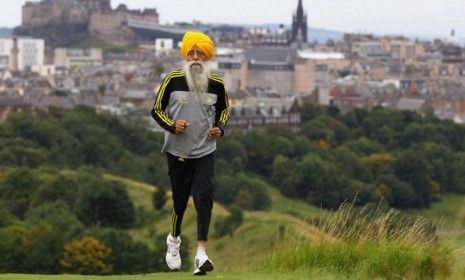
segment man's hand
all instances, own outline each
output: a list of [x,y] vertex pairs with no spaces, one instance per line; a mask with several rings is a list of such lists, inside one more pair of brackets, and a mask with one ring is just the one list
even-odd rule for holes
[[183,134],[187,128],[190,124],[185,120],[177,120],[175,124],[175,133],[178,135]]
[[221,129],[218,127],[214,127],[208,130],[208,137],[211,139],[216,139],[220,137],[222,133]]

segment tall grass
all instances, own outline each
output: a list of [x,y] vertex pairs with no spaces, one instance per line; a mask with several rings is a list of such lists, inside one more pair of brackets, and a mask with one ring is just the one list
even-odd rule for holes
[[446,278],[450,276],[453,259],[452,251],[443,245],[439,244],[436,232],[436,227],[421,218],[410,219],[401,216],[398,211],[392,210],[385,211],[378,208],[374,209],[365,208],[356,209],[350,204],[344,204],[336,212],[327,212],[320,218],[312,223],[324,233],[318,242],[311,242],[295,234],[288,234],[286,239],[282,241],[282,248],[271,255],[263,265],[263,270],[280,272],[322,269],[344,275],[362,279],[371,279],[379,277],[386,279],[435,279]]

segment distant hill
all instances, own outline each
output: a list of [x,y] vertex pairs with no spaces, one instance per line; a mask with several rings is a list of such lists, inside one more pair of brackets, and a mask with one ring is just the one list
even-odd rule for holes
[[12,31],[12,29],[10,28],[0,28],[0,37],[11,37]]
[[325,43],[330,39],[334,41],[342,40],[343,36],[344,33],[339,31],[329,30],[321,28],[310,28],[308,32],[308,37],[311,42],[315,40],[320,43]]
[[[343,36],[344,32],[343,32],[321,28],[313,28],[309,27],[308,34],[309,42],[312,42],[316,40],[319,43],[325,43],[330,39],[335,40],[333,41],[341,40]],[[267,24],[261,25],[268,28],[273,31],[275,31],[279,28],[280,24],[276,24],[272,23],[271,24]],[[291,29],[291,27],[287,25],[284,27],[287,29]]]

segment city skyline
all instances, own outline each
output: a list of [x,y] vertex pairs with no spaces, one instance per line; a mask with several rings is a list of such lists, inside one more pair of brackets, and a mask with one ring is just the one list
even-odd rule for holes
[[[318,0],[302,0],[304,8],[308,15],[308,25],[312,28],[321,28],[344,32],[358,32],[382,34],[395,34],[411,36],[447,38],[451,30],[455,30],[458,38],[462,41],[465,37],[465,21],[459,8],[461,4],[461,0],[447,0],[439,2],[434,0],[392,0],[387,3],[369,0],[332,0],[328,1]],[[173,23],[177,21],[189,22],[196,20],[206,23],[253,24],[283,23],[289,26],[292,21],[292,16],[297,6],[297,0],[258,0],[248,1],[204,0],[200,3],[195,1],[167,0],[154,1],[150,0],[112,0],[113,8],[122,3],[133,9],[156,8],[160,15],[160,23]],[[11,5],[5,6],[0,12],[0,27],[13,27],[21,24],[21,7],[27,0],[20,0]],[[228,10],[223,9],[227,4]]]

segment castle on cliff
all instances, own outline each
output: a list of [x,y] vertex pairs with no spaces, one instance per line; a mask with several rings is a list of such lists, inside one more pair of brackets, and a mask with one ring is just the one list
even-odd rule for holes
[[116,9],[112,9],[111,4],[111,0],[43,0],[39,2],[26,2],[22,8],[22,24],[19,30],[23,31],[45,28],[74,25],[75,26],[84,26],[90,34],[100,39],[115,43],[127,43],[135,40],[137,36],[132,29],[126,25],[131,20],[135,20],[149,23],[158,24],[159,20],[159,15],[156,9],[133,10],[129,9],[124,4],[120,4]]

